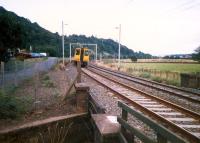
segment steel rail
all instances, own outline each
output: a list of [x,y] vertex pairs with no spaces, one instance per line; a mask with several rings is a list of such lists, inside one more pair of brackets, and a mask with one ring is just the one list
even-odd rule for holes
[[153,98],[154,99],[164,104],[172,107],[178,110],[183,113],[185,113],[190,116],[191,116],[196,119],[200,121],[200,114],[196,113],[197,112],[192,111],[180,106],[165,100],[155,96],[143,91],[133,87],[133,86],[128,85],[116,80],[104,75],[99,73],[92,70],[92,72],[107,79],[116,83],[133,91],[135,91],[147,97]]
[[[101,81],[96,78],[95,78],[83,70],[82,71],[82,72],[97,82],[109,89],[114,93],[131,104],[135,106],[141,110],[142,111],[152,116],[158,120],[162,122],[166,123],[176,131],[177,131],[183,135],[187,137],[188,140],[191,140],[195,142],[199,142],[200,140],[199,138],[191,133],[185,129],[177,125],[171,121],[168,120],[161,116],[146,108],[134,101],[123,95],[119,92],[110,87]],[[198,121],[200,116],[200,115],[195,113],[190,113],[192,114],[188,114],[193,117],[194,115],[196,120],[198,117]],[[106,78],[107,80],[111,80],[109,79],[107,79],[107,76]],[[177,109],[179,112],[180,108],[179,110]],[[105,78],[104,76],[103,78]],[[126,88],[128,88],[127,86]],[[165,103],[167,103],[166,101]],[[173,104],[172,106],[174,106]],[[178,108],[180,107],[176,107]],[[196,116],[197,114],[197,118]]]
[[[118,76],[127,80],[140,84],[144,86],[148,86],[148,87],[168,93],[168,94],[177,96],[177,97],[186,99],[192,102],[194,102],[200,104],[200,100],[198,100],[195,98],[188,97],[190,96],[189,94],[189,96],[178,93],[162,88],[158,87],[145,83],[139,81],[135,81],[137,80],[141,80],[145,82],[148,82],[159,85],[159,86],[163,86],[169,88],[173,88],[171,87],[173,86],[164,85],[166,84],[161,84],[156,82],[143,79],[136,77],[123,73],[119,72],[104,68],[102,69],[98,67],[91,65],[93,66],[89,66],[95,69],[97,69],[112,75]],[[193,92],[191,93],[190,91],[190,94],[194,94],[192,95],[195,96],[199,97],[199,95]],[[175,90],[182,90],[178,88],[176,89],[172,89]],[[184,90],[180,92],[184,92],[187,90]],[[172,87],[174,88],[176,88],[176,87]],[[134,80],[135,78],[136,80]]]
[[175,90],[180,90],[178,91],[186,92],[190,94],[194,94],[195,95],[200,96],[200,92],[196,92],[181,88],[170,85],[165,84],[161,83],[159,83],[155,81],[150,80],[139,77],[134,76],[124,72],[120,71],[118,71],[106,68],[102,66],[98,66],[94,64],[90,64],[89,66],[97,67],[98,68],[103,69],[114,72],[120,74],[134,78],[140,80],[152,83],[152,84],[156,84],[164,87],[171,88]]

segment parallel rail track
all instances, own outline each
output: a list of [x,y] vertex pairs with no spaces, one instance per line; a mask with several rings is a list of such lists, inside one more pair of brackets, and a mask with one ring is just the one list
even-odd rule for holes
[[109,74],[120,77],[135,83],[148,87],[164,92],[169,94],[172,95],[176,96],[180,98],[183,98],[189,101],[200,104],[200,93],[193,92],[191,91],[176,87],[167,85],[165,84],[159,83],[152,81],[141,78],[126,74],[127,73],[120,72],[105,68],[96,66],[95,65],[91,65],[88,67],[96,69]]
[[119,96],[128,103],[128,104],[138,108],[139,109],[143,112],[150,115],[151,117],[153,116],[157,120],[162,122],[167,125],[174,130],[180,133],[190,141],[196,143],[200,142],[200,114],[196,113],[167,101],[151,95],[147,93],[140,90],[136,89],[133,87],[112,79],[109,77],[93,71],[92,72],[86,69],[82,69],[82,72],[96,81],[109,89],[114,93]]

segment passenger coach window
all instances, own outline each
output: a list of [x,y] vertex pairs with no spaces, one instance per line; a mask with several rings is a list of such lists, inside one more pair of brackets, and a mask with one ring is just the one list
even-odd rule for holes
[[88,50],[85,50],[84,52],[85,56],[88,56]]

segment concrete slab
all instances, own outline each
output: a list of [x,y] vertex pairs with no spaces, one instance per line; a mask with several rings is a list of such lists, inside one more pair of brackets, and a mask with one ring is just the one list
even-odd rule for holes
[[88,91],[89,90],[89,86],[88,85],[90,84],[86,83],[82,82],[84,83],[76,83],[75,86],[76,90],[79,91]]
[[95,124],[102,136],[106,136],[110,135],[117,134],[120,132],[120,125],[117,121],[117,116],[113,116],[105,114],[92,114],[92,118]]

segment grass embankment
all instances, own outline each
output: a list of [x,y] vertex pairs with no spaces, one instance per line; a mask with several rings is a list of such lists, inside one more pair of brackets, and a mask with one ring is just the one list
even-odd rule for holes
[[16,88],[12,88],[14,89],[7,90],[6,92],[2,90],[0,90],[0,119],[14,119],[27,112],[32,101],[31,100],[28,96],[21,97],[13,96],[13,94],[11,93],[15,92]]
[[[10,86],[6,88],[2,89],[0,89],[0,119],[14,119],[19,117],[32,110],[33,110],[34,106],[35,98],[39,95],[34,95],[39,91],[39,87],[37,87],[36,83],[41,85],[42,88],[47,88],[47,89],[51,88],[55,90],[56,91],[54,82],[51,80],[48,74],[41,74],[39,78],[35,81],[33,78],[26,79],[23,83],[16,87],[14,86]],[[58,96],[58,93],[56,92],[51,94],[56,97]],[[29,91],[31,90],[27,88],[31,88],[35,91]]]

